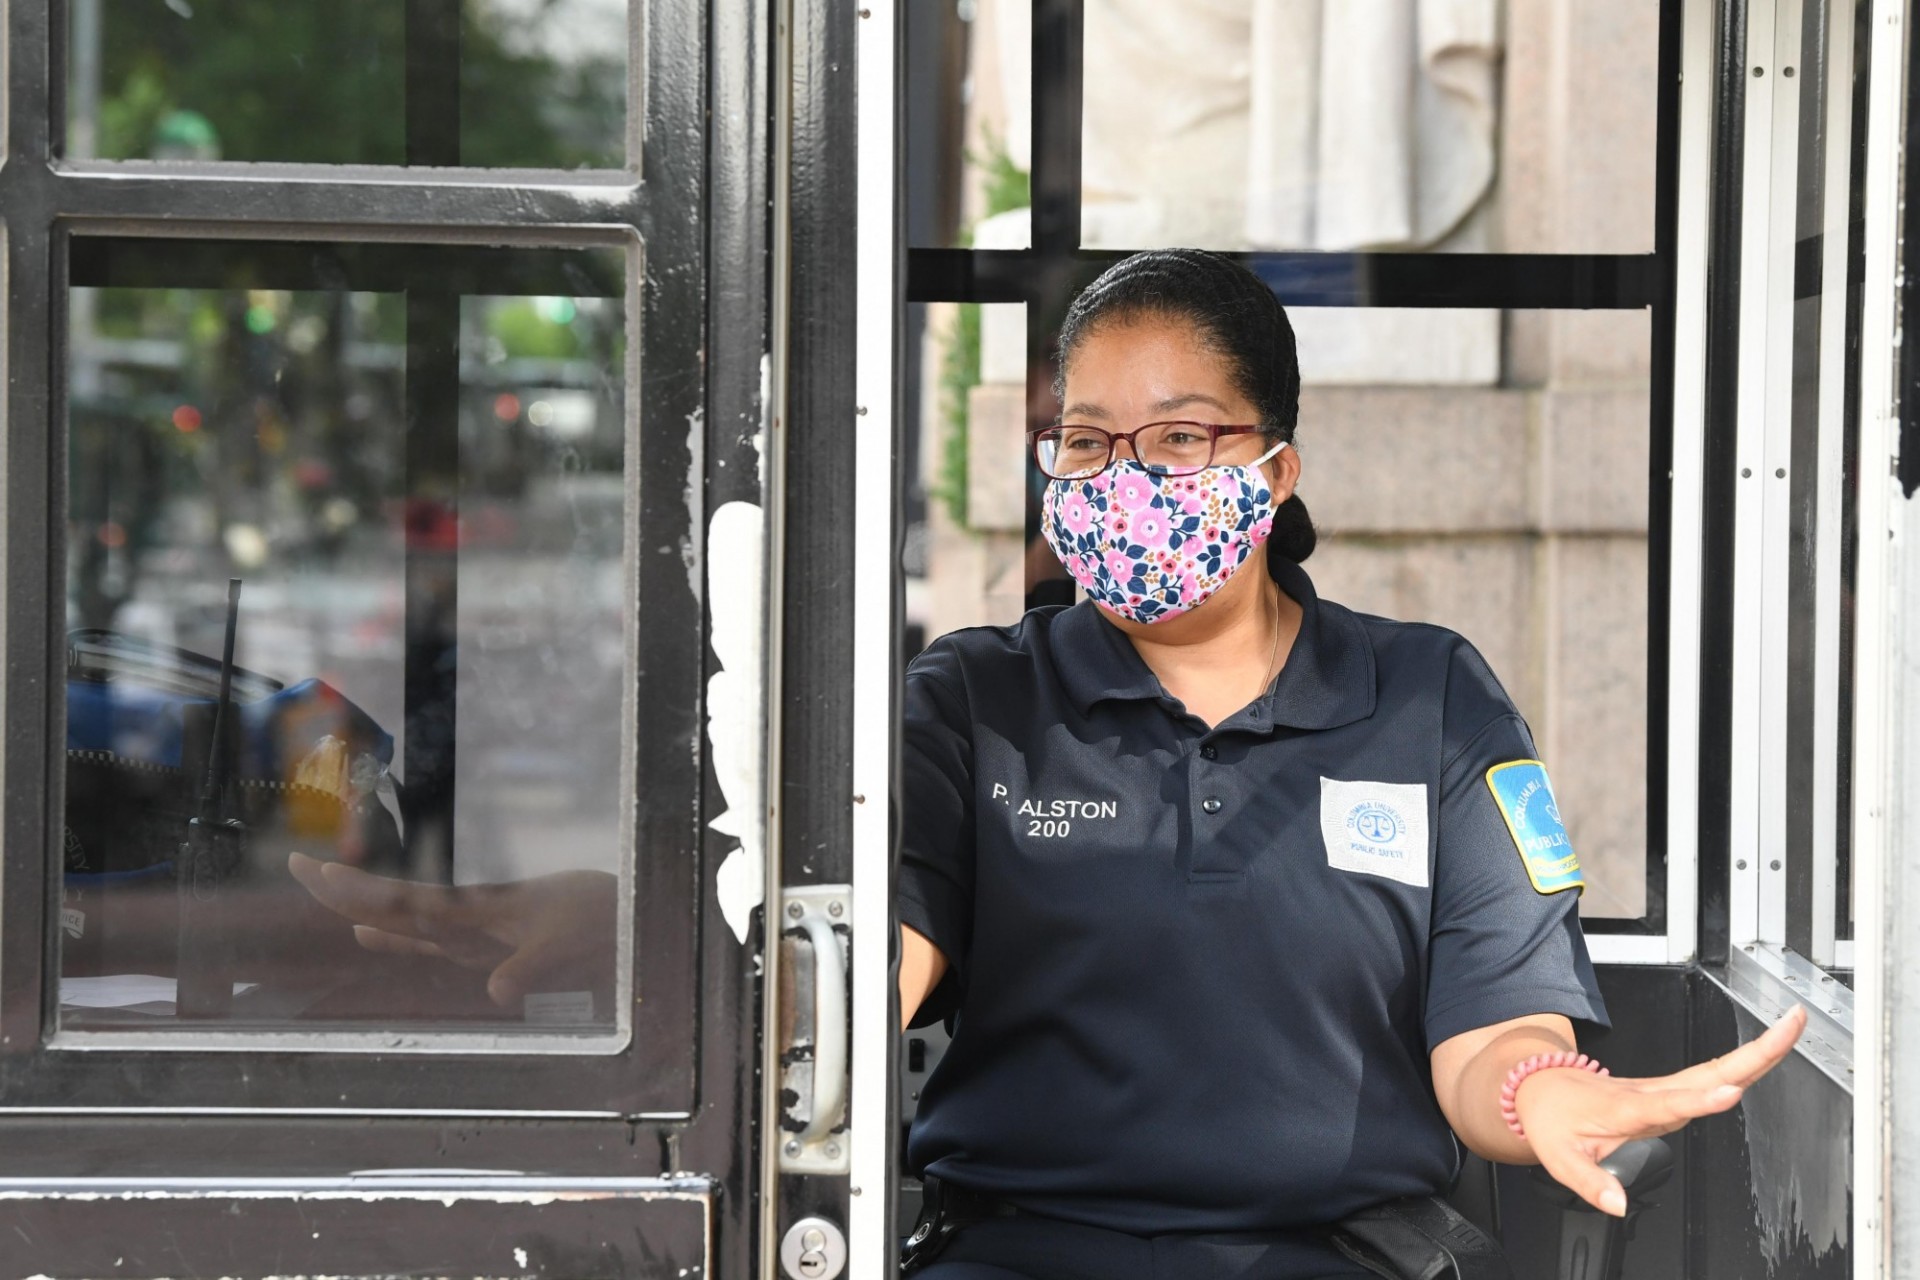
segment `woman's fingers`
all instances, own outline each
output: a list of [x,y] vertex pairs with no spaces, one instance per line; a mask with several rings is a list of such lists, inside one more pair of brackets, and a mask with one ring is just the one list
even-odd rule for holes
[[1736,1085],[1715,1085],[1705,1088],[1648,1088],[1617,1080],[1611,1104],[1592,1114],[1605,1120],[1570,1132],[1565,1140],[1535,1142],[1535,1151],[1549,1174],[1595,1208],[1618,1217],[1626,1214],[1626,1194],[1617,1179],[1597,1162],[1628,1139],[1669,1134],[1694,1119],[1724,1111],[1737,1102],[1744,1091]]
[[1627,1208],[1626,1194],[1618,1179],[1601,1167],[1593,1155],[1576,1145],[1535,1152],[1540,1155],[1542,1164],[1553,1178],[1595,1208],[1617,1217],[1624,1216]]
[[1631,1093],[1623,1108],[1621,1139],[1657,1136],[1675,1131],[1691,1120],[1725,1111],[1737,1103],[1744,1091],[1737,1085],[1724,1084],[1703,1088],[1656,1089]]
[[512,1007],[537,986],[551,966],[551,958],[542,947],[524,946],[514,952],[498,965],[489,976],[488,991],[490,998],[501,1007]]
[[448,928],[478,928],[484,905],[478,892],[442,886],[422,884],[377,876],[340,863],[322,862],[297,852],[289,855],[289,871],[323,906],[351,920],[390,933],[421,937],[436,936]]
[[1759,1036],[1722,1056],[1693,1066],[1664,1079],[1661,1083],[1671,1086],[1705,1088],[1717,1083],[1747,1086],[1762,1077],[1789,1054],[1807,1024],[1807,1012],[1804,1006],[1796,1005]]
[[365,950],[390,954],[414,955],[447,958],[441,947],[434,943],[415,938],[387,932],[368,925],[354,925],[353,932],[357,943]]
[[390,954],[430,957],[447,960],[469,969],[492,969],[506,953],[503,947],[482,935],[467,930],[449,934],[437,942],[386,931],[367,925],[354,925],[356,941],[365,949]]

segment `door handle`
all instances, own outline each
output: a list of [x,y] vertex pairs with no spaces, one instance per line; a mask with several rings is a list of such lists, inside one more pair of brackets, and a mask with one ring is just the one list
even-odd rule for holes
[[[847,1166],[847,1133],[834,1131],[845,1117],[848,1100],[850,1035],[847,958],[836,926],[849,921],[850,885],[817,885],[789,890],[783,895],[783,932],[797,930],[806,936],[812,954],[810,983],[795,954],[791,988],[799,998],[811,987],[812,1051],[810,1063],[788,1063],[794,1093],[806,1095],[810,1103],[804,1126],[781,1142],[781,1167],[792,1171],[843,1172]],[[803,1088],[794,1068],[810,1065],[810,1079]]]
[[815,1043],[811,1117],[798,1138],[804,1144],[814,1142],[830,1132],[844,1113],[846,1101],[849,1028],[847,1013],[847,965],[834,927],[822,916],[808,913],[801,922],[811,942],[816,966],[814,1023]]

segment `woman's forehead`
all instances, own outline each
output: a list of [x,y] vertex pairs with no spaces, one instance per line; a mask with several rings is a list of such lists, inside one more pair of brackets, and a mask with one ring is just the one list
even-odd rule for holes
[[1171,413],[1192,407],[1217,412],[1246,406],[1224,359],[1201,342],[1190,323],[1171,318],[1142,317],[1097,326],[1077,343],[1065,370],[1063,414],[1093,417]]

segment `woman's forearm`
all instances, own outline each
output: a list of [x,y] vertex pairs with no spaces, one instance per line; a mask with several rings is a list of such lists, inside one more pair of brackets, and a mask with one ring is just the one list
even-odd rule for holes
[[1436,1098],[1456,1135],[1472,1152],[1495,1162],[1522,1164],[1538,1162],[1527,1141],[1510,1130],[1500,1109],[1500,1095],[1507,1073],[1517,1064],[1537,1054],[1571,1051],[1576,1048],[1570,1022],[1557,1016],[1540,1016],[1492,1026],[1454,1038],[1436,1049],[1432,1061]]

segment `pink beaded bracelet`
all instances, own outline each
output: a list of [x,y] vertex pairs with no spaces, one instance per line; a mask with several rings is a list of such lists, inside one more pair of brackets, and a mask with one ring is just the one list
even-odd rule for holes
[[1523,1140],[1526,1136],[1517,1112],[1516,1095],[1519,1085],[1529,1076],[1538,1071],[1556,1068],[1569,1068],[1588,1071],[1606,1077],[1610,1072],[1584,1053],[1560,1051],[1534,1055],[1515,1065],[1506,1075],[1500,1094],[1501,1112],[1509,1128]]

